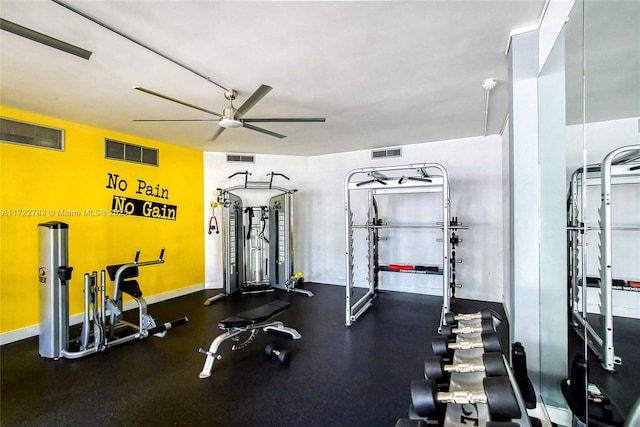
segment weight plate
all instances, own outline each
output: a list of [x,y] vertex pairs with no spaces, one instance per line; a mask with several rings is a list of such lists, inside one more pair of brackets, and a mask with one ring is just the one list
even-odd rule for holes
[[434,381],[428,380],[415,380],[411,382],[411,399],[417,415],[421,417],[434,418],[438,415],[443,405],[439,404],[437,401],[437,396],[438,390],[437,385]]
[[481,319],[486,320],[492,320],[492,314],[491,310],[487,309],[484,309],[480,310]]
[[400,419],[396,421],[395,427],[426,427],[429,425],[423,420],[401,419]]
[[278,355],[278,360],[279,360],[281,364],[286,365],[290,362],[291,358],[291,353],[287,350],[283,349],[282,351],[281,349]]
[[448,349],[448,342],[446,338],[442,336],[437,336],[432,339],[432,349],[434,355],[444,357],[442,358],[450,359],[453,353],[453,352]]
[[444,315],[444,320],[445,324],[451,325],[455,323],[455,319],[454,314],[450,312],[446,312]]
[[501,347],[499,339],[497,333],[493,332],[484,332],[481,336],[485,352],[501,352]]
[[448,325],[443,325],[441,328],[441,335],[445,337],[449,340],[451,340],[455,338],[455,334],[453,332],[453,327],[454,326],[446,324]]
[[516,418],[520,418],[522,414],[519,407],[510,381],[508,377],[488,377],[483,380],[484,391],[486,395],[490,413],[492,417],[499,421],[510,420]]
[[425,379],[429,379],[434,381],[439,384],[445,375],[444,364],[441,356],[426,356],[424,364],[424,373]]
[[268,356],[272,356],[274,351],[275,349],[276,351],[276,346],[273,344],[268,344],[265,348],[265,354]]
[[494,376],[506,376],[507,374],[503,357],[500,352],[488,352],[483,354],[483,361],[485,368],[485,373],[487,377]]
[[493,323],[494,322],[490,319],[482,319],[481,323],[482,331],[483,332],[490,332],[495,330]]

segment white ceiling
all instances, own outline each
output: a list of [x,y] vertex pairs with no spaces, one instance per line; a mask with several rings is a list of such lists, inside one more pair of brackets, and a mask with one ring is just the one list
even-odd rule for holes
[[537,23],[545,0],[475,1],[277,2],[273,1],[62,1],[86,14],[203,75],[238,92],[237,107],[263,83],[274,87],[245,117],[326,117],[326,123],[259,123],[262,127],[288,136],[283,140],[246,129],[227,129],[215,142],[208,141],[218,127],[217,122],[136,122],[132,119],[216,119],[211,115],[134,90],[137,85],[219,113],[226,105],[222,89],[200,76],[51,1],[0,1],[0,17],[94,52],[88,61],[1,30],[0,101],[4,105],[108,129],[208,151],[315,155],[484,135],[486,90],[481,86],[486,78],[495,78],[499,85],[491,92],[487,134],[499,133],[506,117],[508,104],[506,45],[510,31]]

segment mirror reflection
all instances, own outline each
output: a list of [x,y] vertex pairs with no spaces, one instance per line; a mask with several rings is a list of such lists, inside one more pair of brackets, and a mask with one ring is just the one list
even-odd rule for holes
[[[638,364],[635,360],[640,316],[640,120],[640,2],[607,1],[576,2],[566,26],[566,132],[568,251],[570,322],[578,339],[570,332],[569,366],[580,372],[571,374],[574,411],[587,424],[620,425],[637,398]],[[607,407],[596,402],[607,401]]]

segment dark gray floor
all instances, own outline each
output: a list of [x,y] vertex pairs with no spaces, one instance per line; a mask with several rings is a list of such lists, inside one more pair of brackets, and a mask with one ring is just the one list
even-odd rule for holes
[[[257,295],[236,295],[207,307],[201,303],[216,292],[203,291],[150,306],[149,313],[163,322],[188,315],[189,324],[170,331],[163,340],[153,337],[143,341],[125,344],[108,351],[76,360],[46,360],[39,357],[37,336],[1,347],[1,422],[3,426],[83,426],[91,424],[106,426],[181,426],[192,425],[229,426],[393,426],[398,418],[406,417],[410,401],[409,383],[423,375],[422,361],[430,349],[430,338],[436,334],[441,298],[399,293],[382,293],[373,307],[350,328],[344,326],[344,287],[306,283],[305,287],[316,293],[314,298],[281,291]],[[284,323],[299,330],[304,337],[297,341],[262,333],[244,349],[232,353],[228,343],[220,349],[224,357],[215,364],[212,377],[206,380],[197,378],[205,358],[197,351],[199,347],[208,348],[212,339],[221,332],[216,325],[219,320],[274,299],[290,300],[293,306],[278,317]],[[264,355],[264,346],[274,341],[291,350],[294,356],[289,367],[284,367]],[[500,308],[496,303],[489,308]]]
[[[608,395],[624,415],[628,414],[636,401],[640,396],[640,347],[639,343],[640,335],[640,320],[620,317],[614,317],[614,353],[622,358],[622,364],[616,367],[616,372],[612,373],[604,369],[599,358],[589,348],[586,352],[589,368],[589,382],[595,384]],[[569,362],[577,354],[585,355],[584,342],[574,330],[570,328],[569,347]],[[588,318],[591,325],[599,331],[600,316],[589,315]]]
[[[313,298],[281,291],[256,295],[236,295],[207,307],[201,303],[215,291],[203,291],[149,306],[149,313],[163,322],[188,315],[189,324],[170,331],[164,339],[156,338],[125,344],[108,351],[76,360],[45,360],[38,355],[38,337],[0,347],[1,368],[0,421],[2,426],[146,426],[150,425],[169,426],[393,426],[398,418],[406,417],[410,400],[409,387],[411,380],[422,378],[424,356],[431,353],[430,340],[436,334],[442,298],[384,291],[370,310],[349,329],[344,326],[344,287],[305,283],[317,295]],[[205,358],[197,351],[199,347],[208,348],[213,338],[222,332],[216,327],[219,320],[274,299],[290,300],[293,306],[278,317],[284,323],[299,330],[304,337],[297,341],[262,333],[244,349],[232,352],[228,343],[222,346],[223,359],[215,363],[212,377],[202,381],[198,377]],[[264,355],[264,346],[273,341],[291,350],[294,356],[289,367],[284,367]],[[457,312],[466,312],[485,307],[502,311],[501,305],[456,299],[452,308]],[[626,383],[627,374],[638,381],[638,373],[619,374],[621,393],[640,382]],[[508,328],[506,322],[497,328],[505,347]],[[631,352],[623,366],[635,367]]]

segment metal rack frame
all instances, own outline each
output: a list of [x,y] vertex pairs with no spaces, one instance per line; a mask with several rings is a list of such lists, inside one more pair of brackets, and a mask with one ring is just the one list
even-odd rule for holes
[[[449,232],[453,229],[468,228],[464,226],[450,225],[450,195],[448,175],[446,169],[438,163],[418,163],[406,165],[352,169],[345,177],[345,238],[346,280],[345,325],[350,326],[372,305],[378,294],[378,230],[385,228],[434,228],[442,230],[442,240],[443,260],[442,268],[435,274],[442,274],[443,304],[441,314],[441,325],[444,320],[444,313],[450,311],[450,300],[452,295],[450,255],[451,245]],[[380,194],[401,194],[432,193],[441,192],[442,223],[432,224],[400,225],[379,224],[377,216],[377,209],[374,196]],[[352,303],[354,282],[353,229],[366,229],[368,233],[368,257],[369,261],[368,288],[365,294],[356,301]],[[351,206],[351,194],[355,191],[367,191],[368,199],[368,218],[366,224],[354,224]],[[390,172],[401,172],[401,177],[390,177],[384,174]],[[436,169],[439,175],[429,175],[428,171]]]
[[[615,366],[622,363],[621,358],[615,355],[613,336],[614,332],[612,302],[613,288],[612,265],[612,231],[620,228],[612,224],[612,201],[611,192],[613,184],[640,184],[640,145],[631,145],[615,149],[605,156],[601,164],[589,165],[584,169],[580,168],[572,173],[568,197],[568,227],[569,273],[570,295],[569,301],[573,321],[577,331],[601,360],[603,368],[611,372],[615,372]],[[592,230],[598,230],[600,238],[599,253],[600,276],[599,281],[601,330],[597,331],[586,319],[587,308],[586,233]],[[600,187],[601,201],[599,209],[599,223],[597,227],[588,226],[585,215],[581,210],[588,186],[596,186]],[[622,227],[622,228],[640,230],[640,227]]]

